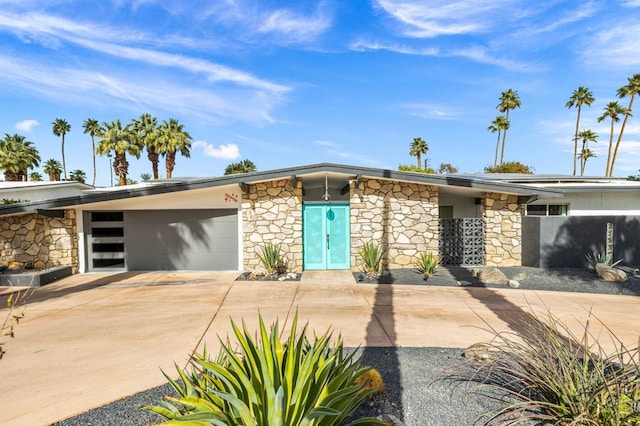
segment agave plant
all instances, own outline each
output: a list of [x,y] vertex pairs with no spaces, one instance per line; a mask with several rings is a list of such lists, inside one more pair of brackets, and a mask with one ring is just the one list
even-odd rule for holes
[[267,243],[262,247],[260,249],[260,253],[256,253],[258,258],[265,268],[267,275],[277,275],[278,271],[278,267],[281,260],[281,245],[274,243]]
[[418,259],[416,259],[415,264],[420,272],[426,277],[431,277],[440,263],[441,259],[436,255],[434,255],[430,252],[423,252],[418,255]]
[[[243,321],[242,330],[232,321],[233,330],[239,344],[239,351],[234,351],[229,342],[221,344],[220,352],[215,360],[211,360],[206,352],[191,358],[191,371],[187,374],[177,367],[180,381],[174,380],[165,374],[169,382],[178,394],[177,398],[167,396],[162,406],[147,406],[143,408],[158,414],[167,420],[166,425],[240,425],[247,426],[270,425],[295,426],[299,425],[320,426],[341,425],[366,398],[380,391],[361,380],[370,370],[360,367],[361,357],[356,357],[356,352],[345,353],[341,338],[332,346],[330,330],[310,341],[307,337],[307,324],[297,336],[297,317],[296,313],[287,341],[281,342],[278,321],[268,331],[260,315],[258,337],[254,339]],[[350,425],[385,425],[374,418],[364,418],[353,421]]]
[[595,270],[595,265],[601,263],[599,264],[604,264],[613,267],[619,264],[623,260],[621,259],[613,263],[613,257],[605,253],[601,253],[593,252],[595,253],[585,255],[586,260],[588,269]]
[[366,242],[359,253],[363,263],[363,267],[364,271],[369,278],[373,278],[378,276],[380,272],[382,257],[384,252],[380,244],[377,244],[373,242]]

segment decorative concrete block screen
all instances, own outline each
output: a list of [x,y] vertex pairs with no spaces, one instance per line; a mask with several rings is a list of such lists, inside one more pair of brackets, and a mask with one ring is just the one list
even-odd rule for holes
[[443,264],[458,265],[482,265],[484,262],[484,227],[482,218],[460,218],[456,219],[439,219],[439,252]]

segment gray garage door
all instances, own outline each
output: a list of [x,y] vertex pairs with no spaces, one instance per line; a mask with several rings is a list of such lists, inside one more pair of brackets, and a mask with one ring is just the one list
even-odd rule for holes
[[220,210],[181,210],[149,211],[124,211],[124,244],[126,256],[126,268],[130,271],[165,270],[238,270],[238,226],[237,209],[222,209]]

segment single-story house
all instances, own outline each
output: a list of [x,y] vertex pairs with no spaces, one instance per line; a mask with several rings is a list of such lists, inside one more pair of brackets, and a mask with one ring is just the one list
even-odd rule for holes
[[[71,264],[76,272],[109,271],[189,270],[252,271],[261,269],[257,252],[269,242],[280,243],[288,271],[360,268],[359,251],[366,242],[379,243],[385,248],[384,264],[390,268],[412,268],[419,252],[439,253],[445,263],[479,265],[581,266],[588,251],[605,251],[607,223],[614,223],[615,251],[628,262],[640,265],[640,253],[635,243],[640,235],[640,183],[617,179],[508,175],[436,175],[325,163],[221,177],[161,180],[121,187],[83,189],[80,193],[0,207],[0,261],[33,262],[37,268]],[[23,187],[21,199],[29,199],[29,189]]]

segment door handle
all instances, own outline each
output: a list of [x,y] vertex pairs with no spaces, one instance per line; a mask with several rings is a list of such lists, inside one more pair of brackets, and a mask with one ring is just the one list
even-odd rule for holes
[[328,234],[326,234],[326,240],[327,250],[331,249],[330,248],[330,235]]

